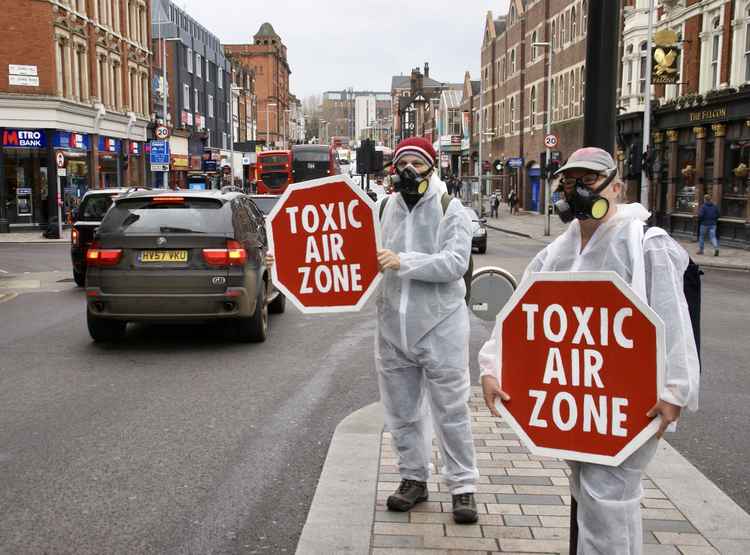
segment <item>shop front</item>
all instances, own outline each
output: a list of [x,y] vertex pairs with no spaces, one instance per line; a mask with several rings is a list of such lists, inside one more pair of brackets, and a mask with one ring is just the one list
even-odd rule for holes
[[173,135],[169,137],[170,155],[169,187],[173,189],[180,189],[187,188],[189,164],[189,141],[187,137]]
[[[71,221],[73,211],[79,206],[81,198],[91,186],[90,160],[91,140],[89,135],[79,133],[63,131],[55,131],[54,136],[54,156],[62,155],[63,170],[60,174],[60,183],[63,199],[63,219],[67,222]],[[55,172],[51,172],[52,178]]]
[[98,168],[98,188],[102,189],[107,188],[118,188],[123,186],[120,178],[122,169],[121,164],[122,140],[104,136],[98,136],[97,158]]
[[144,143],[130,140],[128,143],[127,171],[125,173],[125,185],[129,187],[133,187],[137,186],[142,187],[146,185]]
[[[26,226],[44,224],[48,221],[49,213],[48,199],[49,191],[49,148],[48,131],[40,129],[21,129],[3,128],[2,133],[2,149],[0,153],[0,189],[3,193],[0,197],[4,210],[0,215],[11,226]],[[50,173],[54,175],[54,170]]]
[[750,248],[750,90],[705,100],[699,106],[687,107],[673,104],[655,112],[655,131],[652,137],[654,149],[654,162],[653,167],[655,184],[651,201],[657,215],[657,222],[676,235],[695,237],[698,227],[697,214],[705,194],[709,195],[720,211],[718,230],[722,243]]

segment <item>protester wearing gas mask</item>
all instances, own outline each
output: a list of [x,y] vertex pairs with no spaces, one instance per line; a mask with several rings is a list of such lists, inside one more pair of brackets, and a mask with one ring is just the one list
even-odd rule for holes
[[[661,424],[657,435],[637,450],[619,466],[611,467],[588,463],[569,462],[571,493],[577,502],[578,554],[610,553],[620,555],[640,554],[642,550],[642,531],[640,505],[642,472],[655,453],[658,440],[666,429],[679,418],[682,408],[696,410],[698,405],[699,362],[688,309],[683,290],[683,277],[689,261],[687,253],[661,228],[644,229],[650,213],[639,203],[624,204],[625,186],[617,175],[616,165],[610,154],[600,148],[582,148],[573,153],[557,174],[563,198],[555,204],[560,218],[570,224],[564,233],[535,257],[526,269],[524,279],[534,272],[575,271],[613,271],[626,281],[639,296],[655,310],[666,324],[666,364],[665,383],[658,402],[649,412],[649,416],[661,418]],[[496,328],[478,355],[485,402],[493,415],[498,416],[495,402],[512,402],[498,382],[500,360]]]
[[427,481],[430,477],[433,424],[437,436],[442,464],[441,473],[452,494],[454,520],[459,523],[476,523],[477,512],[474,496],[477,473],[468,403],[470,392],[468,361],[469,320],[463,276],[468,268],[471,250],[471,221],[461,202],[448,196],[446,186],[435,174],[436,153],[428,140],[410,137],[399,144],[394,154],[393,194],[383,199],[378,208],[381,220],[381,249],[378,255],[384,278],[377,298],[376,367],[387,429],[391,434],[402,480],[397,490],[387,500],[388,509],[406,512],[417,503],[428,500]]

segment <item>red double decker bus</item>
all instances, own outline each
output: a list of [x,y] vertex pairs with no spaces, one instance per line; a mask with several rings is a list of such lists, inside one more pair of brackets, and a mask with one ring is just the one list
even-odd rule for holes
[[292,162],[291,151],[285,150],[277,150],[273,151],[264,151],[257,154],[256,170],[257,174],[257,192],[260,194],[281,194],[292,181]]

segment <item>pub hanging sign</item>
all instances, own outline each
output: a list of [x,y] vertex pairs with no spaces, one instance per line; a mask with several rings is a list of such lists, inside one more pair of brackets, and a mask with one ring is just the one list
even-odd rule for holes
[[665,29],[654,34],[654,44],[651,51],[652,59],[652,71],[651,80],[652,84],[679,84],[680,51],[677,45],[677,34],[671,30]]

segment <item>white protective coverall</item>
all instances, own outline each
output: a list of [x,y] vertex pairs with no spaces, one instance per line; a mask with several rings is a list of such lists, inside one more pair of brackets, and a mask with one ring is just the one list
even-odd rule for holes
[[[690,259],[685,250],[661,229],[653,228],[644,233],[643,224],[650,214],[641,204],[618,205],[616,214],[597,229],[581,253],[580,223],[574,220],[564,233],[535,257],[526,269],[524,279],[534,271],[615,271],[649,304],[665,323],[667,356],[664,388],[660,395],[661,400],[693,410],[698,407],[699,362],[686,300],[683,291],[683,275]],[[578,504],[578,554],[594,554],[633,555],[642,553],[642,527],[640,510],[641,474],[655,453],[658,441],[655,436],[617,467],[567,461],[572,471],[570,478],[571,491]],[[481,374],[501,375],[496,326],[490,339],[484,345],[478,355]]]
[[388,196],[381,223],[382,248],[389,249],[400,256],[400,270],[386,270],[377,299],[377,325],[375,359],[387,430],[391,433],[402,479],[425,481],[430,477],[432,432],[430,413],[436,430],[442,462],[441,473],[452,494],[474,492],[477,473],[469,410],[470,380],[468,366],[469,317],[465,299],[464,274],[468,267],[472,240],[470,217],[459,200],[452,199],[444,216],[440,198],[446,186],[433,174],[427,191],[410,212],[400,193]]

